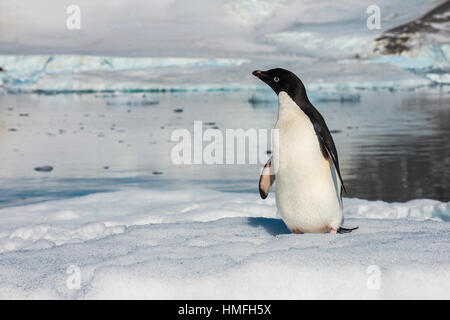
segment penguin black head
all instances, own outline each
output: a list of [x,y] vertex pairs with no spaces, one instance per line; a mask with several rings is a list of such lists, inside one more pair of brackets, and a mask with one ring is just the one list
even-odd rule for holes
[[306,91],[304,86],[301,80],[293,73],[285,69],[280,68],[276,68],[265,71],[255,70],[252,74],[257,77],[271,87],[277,95],[283,91],[287,93],[291,98],[295,100],[300,99],[307,99]]

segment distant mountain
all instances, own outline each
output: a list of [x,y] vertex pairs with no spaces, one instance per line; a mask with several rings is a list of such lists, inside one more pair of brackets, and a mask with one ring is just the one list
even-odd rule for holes
[[430,11],[418,19],[401,25],[388,30],[375,40],[377,44],[374,51],[383,54],[400,54],[424,45],[435,44],[450,44],[450,1],[446,1]]

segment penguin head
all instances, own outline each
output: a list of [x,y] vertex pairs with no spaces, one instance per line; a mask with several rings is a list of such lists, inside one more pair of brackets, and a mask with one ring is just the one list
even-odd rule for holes
[[285,92],[291,96],[294,100],[295,97],[300,98],[307,99],[306,92],[305,88],[301,80],[293,73],[285,69],[280,68],[276,68],[265,71],[255,70],[252,74],[257,77],[271,87],[277,95],[281,92]]

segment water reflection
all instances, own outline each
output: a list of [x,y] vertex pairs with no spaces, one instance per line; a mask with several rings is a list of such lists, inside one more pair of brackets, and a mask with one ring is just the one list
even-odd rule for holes
[[[450,198],[450,173],[449,169],[450,161],[450,97],[448,93],[441,92],[431,94],[423,93],[402,99],[400,108],[401,114],[395,120],[401,122],[400,127],[407,123],[407,128],[397,128],[393,126],[375,134],[362,136],[370,141],[370,145],[360,145],[353,155],[352,160],[346,167],[350,177],[348,183],[350,192],[348,196],[370,199],[382,199],[388,201],[404,201],[416,198],[430,198],[448,202]],[[411,119],[410,115],[419,114]]]
[[[33,95],[0,95],[0,207],[77,196],[95,192],[110,191],[131,188],[176,188],[192,185],[232,192],[256,192],[261,165],[205,165],[175,166],[170,159],[170,151],[174,144],[170,140],[171,133],[178,128],[192,130],[194,121],[199,120],[223,130],[227,128],[242,128],[271,129],[276,121],[277,111],[276,100],[269,96],[256,103],[251,92],[186,94],[154,94],[115,98],[92,95],[41,96]],[[450,129],[450,94],[444,90],[426,89],[420,91],[404,92],[372,91],[359,93],[361,99],[356,102],[348,102],[337,99],[319,100],[313,102],[326,119],[339,151],[342,173],[349,193],[345,196],[374,200],[403,201],[418,198],[427,198],[449,201]],[[51,165],[55,169],[49,173],[38,173],[32,169],[41,165]],[[141,101],[159,101],[143,108]]]

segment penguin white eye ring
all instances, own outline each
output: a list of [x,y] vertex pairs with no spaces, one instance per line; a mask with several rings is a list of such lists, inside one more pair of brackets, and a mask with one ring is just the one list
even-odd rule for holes
[[[274,139],[273,154],[264,167],[259,180],[259,190],[261,198],[266,199],[273,181],[277,183],[276,194],[276,204],[282,218],[287,227],[294,233],[316,233],[320,232],[341,233],[348,233],[357,228],[342,228],[343,215],[342,192],[345,188],[340,171],[337,151],[330,132],[323,117],[308,99],[305,88],[301,80],[293,73],[285,69],[277,68],[266,71],[255,70],[253,74],[272,88],[278,96],[279,103],[278,118],[275,127],[278,131],[278,139]],[[283,82],[278,81],[282,78]]]

